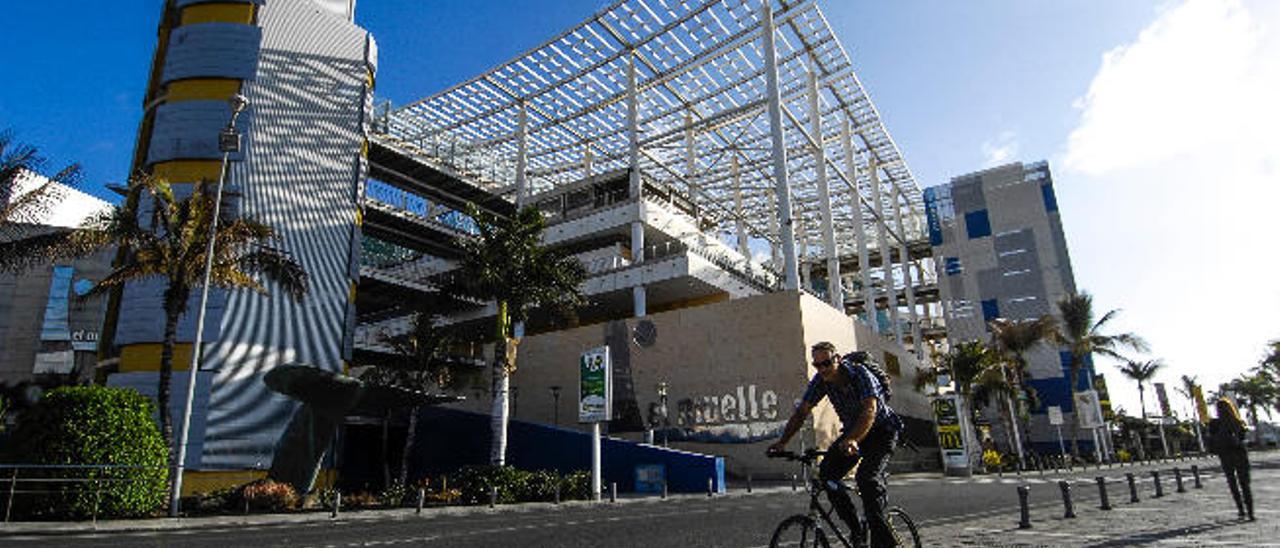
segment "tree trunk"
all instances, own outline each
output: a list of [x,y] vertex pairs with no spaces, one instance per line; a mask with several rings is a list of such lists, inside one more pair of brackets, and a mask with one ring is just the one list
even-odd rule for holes
[[406,436],[403,450],[399,481],[401,485],[408,486],[409,476],[410,456],[416,437],[419,407],[413,407],[410,411],[409,424]]
[[[177,327],[181,312],[178,306],[166,305],[166,319],[158,374],[157,403],[161,433],[168,449],[170,467],[176,464],[176,454],[174,443],[172,420],[172,415],[170,407],[171,393],[171,384]],[[193,352],[197,350],[192,348]]]
[[1141,416],[1144,421],[1148,418],[1145,410],[1145,405],[1144,388],[1142,383],[1139,383],[1140,400]]
[[493,403],[491,413],[491,433],[492,437],[490,463],[496,466],[505,465],[505,455],[507,444],[507,429],[509,418],[509,405],[508,401],[510,376],[508,368],[507,341],[510,332],[509,323],[508,303],[500,300],[497,307],[497,337],[495,337],[495,358],[493,366]]
[[388,449],[389,443],[389,423],[390,411],[385,411],[382,418],[381,433],[381,457],[383,476],[383,488],[390,487],[391,483],[390,477],[389,458],[389,453]]

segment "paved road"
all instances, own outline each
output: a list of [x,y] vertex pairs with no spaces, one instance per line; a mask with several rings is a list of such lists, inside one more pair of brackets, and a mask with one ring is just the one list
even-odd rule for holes
[[[433,511],[418,517],[406,512],[366,513],[335,521],[310,520],[271,524],[237,524],[220,527],[134,533],[104,532],[51,536],[21,535],[0,537],[5,546],[180,546],[229,548],[236,546],[343,547],[399,545],[467,547],[517,546],[521,548],[552,547],[635,547],[686,546],[747,548],[767,545],[772,529],[784,516],[806,510],[807,497],[784,486],[759,489],[751,495],[740,492],[711,499],[697,496],[674,497],[664,501],[656,498],[625,500],[615,504],[526,505],[459,511]],[[1032,483],[1032,505],[1044,507],[1061,504],[1054,476],[1032,474],[1021,477],[958,479],[912,476],[891,480],[892,502],[906,507],[922,526],[936,527],[1005,515],[1015,520],[1015,484]],[[1119,479],[1128,468],[1070,474],[1081,485],[1099,473]],[[1094,492],[1080,487],[1078,504],[1093,504]]]

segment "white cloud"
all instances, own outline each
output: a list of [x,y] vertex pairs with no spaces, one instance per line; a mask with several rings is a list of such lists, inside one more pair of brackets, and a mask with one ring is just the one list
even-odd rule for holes
[[[1186,0],[1163,10],[1135,40],[1106,53],[1085,97],[1077,100],[1081,119],[1067,140],[1057,187],[1079,286],[1095,292],[1100,307],[1126,309],[1115,328],[1136,331],[1152,342],[1153,354],[1170,364],[1160,380],[1173,383],[1182,374],[1196,375],[1211,388],[1255,364],[1266,340],[1280,336],[1273,314],[1280,309],[1280,286],[1274,281],[1280,262],[1274,250],[1275,210],[1280,201],[1280,37],[1280,3],[1264,0]],[[1133,384],[1112,373],[1110,387],[1121,389],[1124,406],[1132,413],[1138,408]]]
[[984,168],[997,166],[1009,163],[1015,160],[1019,150],[1016,132],[1007,130],[1000,133],[995,139],[986,141],[981,146],[984,157]]

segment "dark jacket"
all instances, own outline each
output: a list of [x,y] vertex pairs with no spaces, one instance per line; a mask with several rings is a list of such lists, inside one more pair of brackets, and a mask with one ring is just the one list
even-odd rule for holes
[[1217,454],[1245,450],[1246,431],[1241,423],[1233,419],[1228,420],[1220,417],[1213,419],[1209,422],[1209,437],[1208,442],[1210,452]]

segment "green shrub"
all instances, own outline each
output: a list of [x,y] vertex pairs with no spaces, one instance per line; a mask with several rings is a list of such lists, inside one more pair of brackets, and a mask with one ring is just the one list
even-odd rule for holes
[[508,466],[498,467],[483,465],[464,467],[450,477],[449,486],[456,489],[458,502],[472,505],[489,503],[491,488],[497,487],[497,502],[501,504],[520,502],[549,502],[554,500],[558,484],[562,500],[590,499],[590,472],[578,471],[564,477],[552,471],[525,471]]
[[[377,496],[380,506],[391,508],[403,506],[406,502],[410,500],[408,487],[398,481],[393,481],[390,485],[384,488]],[[416,489],[414,495],[416,502]]]
[[133,390],[95,386],[71,386],[52,390],[21,416],[8,445],[7,461],[22,464],[51,465],[112,465],[118,468],[21,471],[26,477],[67,478],[93,478],[94,482],[31,482],[24,487],[49,491],[41,494],[24,494],[14,499],[14,513],[30,518],[84,519],[96,513],[100,517],[124,517],[148,515],[166,503],[167,479],[167,450],[152,416],[154,406],[150,399]]
[[591,471],[581,470],[570,473],[562,479],[562,500],[589,500],[592,498],[591,487]]
[[277,512],[295,508],[299,500],[295,489],[289,484],[267,479],[262,479],[245,485],[241,495],[251,510]]

